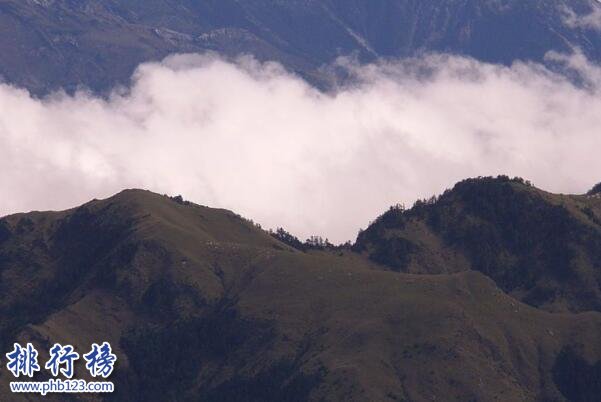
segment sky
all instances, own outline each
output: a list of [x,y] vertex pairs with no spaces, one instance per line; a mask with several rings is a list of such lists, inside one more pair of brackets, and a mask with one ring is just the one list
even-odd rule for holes
[[203,205],[230,209],[268,228],[282,227],[302,238],[318,234],[336,243],[355,239],[357,232],[393,204],[411,205],[416,199],[438,194],[467,177],[502,174],[524,177],[547,191],[583,194],[601,179],[601,69],[577,51],[572,55],[548,54],[548,58],[583,77],[579,86],[537,64],[516,63],[509,67],[487,64],[470,59],[440,55],[362,65],[350,59],[338,59],[336,67],[344,69],[355,79],[327,92],[320,91],[275,63],[260,63],[248,56],[228,61],[213,54],[170,56],[161,62],[139,65],[128,88],[116,88],[109,97],[101,98],[83,90],[73,95],[58,92],[41,99],[33,98],[26,90],[0,83],[0,205],[0,215],[26,211],[70,208],[95,198],[105,198],[125,188],[143,188],[184,198]]

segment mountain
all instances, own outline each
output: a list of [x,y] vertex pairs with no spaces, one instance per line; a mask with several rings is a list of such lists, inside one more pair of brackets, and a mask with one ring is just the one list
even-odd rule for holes
[[525,303],[551,311],[601,311],[601,198],[595,188],[586,195],[565,195],[551,194],[537,189],[523,180],[498,177],[465,180],[443,194],[430,200],[419,202],[411,209],[391,208],[360,234],[354,247],[374,261],[384,264],[398,272],[441,274],[474,270],[489,276],[502,289]]
[[319,68],[341,55],[355,54],[361,61],[372,61],[378,58],[401,57],[434,51],[466,55],[488,62],[508,64],[516,60],[544,61],[545,54],[552,50],[568,53],[578,47],[592,60],[601,61],[601,36],[587,17],[601,11],[599,3],[593,0],[291,0],[284,1],[264,0],[207,0],[201,1],[179,0],[0,0],[0,74],[6,81],[40,94],[60,88],[70,91],[81,85],[100,92],[127,82],[136,66],[142,62],[161,59],[171,53],[214,51],[224,55],[251,54],[262,60],[276,60],[316,84],[327,85],[328,79]]
[[[6,351],[15,339],[39,345],[42,362],[46,357],[43,351],[55,342],[69,342],[82,351],[93,342],[110,341],[119,360],[112,380],[116,382],[116,393],[106,400],[148,401],[183,400],[220,401],[429,401],[433,400],[460,401],[595,401],[600,392],[601,342],[601,314],[597,312],[577,313],[552,313],[524,304],[502,291],[491,278],[475,270],[450,268],[435,275],[399,273],[342,247],[304,252],[291,248],[235,213],[192,204],[178,197],[167,197],[140,190],[128,190],[106,200],[97,200],[64,212],[35,212],[10,216],[0,219],[0,347]],[[511,181],[491,182],[513,197],[546,197],[541,192]],[[6,400],[9,372],[0,370],[0,400]],[[466,181],[450,194],[458,197],[459,189],[476,185]],[[78,363],[75,374],[79,377],[85,370]],[[582,212],[582,225],[592,225]]]

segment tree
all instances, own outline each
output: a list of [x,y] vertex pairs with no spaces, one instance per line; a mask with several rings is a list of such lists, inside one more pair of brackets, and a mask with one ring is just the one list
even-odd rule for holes
[[597,184],[586,194],[590,196],[593,195],[601,194],[601,182]]

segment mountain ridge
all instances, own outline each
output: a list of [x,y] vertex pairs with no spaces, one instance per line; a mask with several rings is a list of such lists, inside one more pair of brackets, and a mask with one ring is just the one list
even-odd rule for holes
[[[0,303],[0,345],[4,350],[14,341],[33,341],[43,359],[49,344],[68,341],[80,350],[93,342],[110,341],[120,361],[114,375],[116,394],[109,400],[242,400],[249,401],[352,400],[431,400],[432,396],[449,400],[594,400],[596,382],[582,382],[577,379],[592,377],[601,358],[601,315],[597,313],[550,313],[524,304],[499,289],[493,280],[476,271],[433,275],[396,273],[350,251],[309,250],[305,253],[283,244],[251,222],[229,211],[207,208],[172,197],[134,189],[63,212],[19,214],[0,219],[5,234],[0,242],[0,287],[4,296]],[[0,387],[7,387],[8,375],[0,373]]]
[[438,273],[445,273],[450,266],[452,271],[474,269],[491,276],[500,287],[527,303],[550,309],[583,311],[588,309],[599,310],[601,254],[597,251],[601,248],[601,205],[598,198],[588,195],[557,195],[541,191],[522,180],[501,176],[497,178],[484,178],[464,180],[443,194],[428,201],[419,201],[412,209],[393,208],[384,214],[365,231],[360,234],[354,247],[358,251],[365,252],[374,260],[400,271]]

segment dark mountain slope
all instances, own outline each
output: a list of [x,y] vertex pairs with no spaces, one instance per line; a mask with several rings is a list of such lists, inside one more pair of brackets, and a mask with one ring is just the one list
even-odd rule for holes
[[61,87],[71,91],[80,84],[99,91],[109,89],[119,83],[127,83],[134,68],[141,62],[160,59],[169,54],[213,50],[226,55],[250,53],[261,59],[277,60],[315,83],[324,84],[326,79],[318,69],[341,55],[356,54],[362,61],[371,61],[378,57],[398,57],[433,51],[468,55],[483,61],[508,64],[516,60],[543,61],[544,55],[551,50],[566,52],[578,47],[592,60],[601,60],[601,36],[593,29],[584,25],[566,24],[568,11],[583,17],[600,6],[595,0],[327,0],[249,0],[245,1],[135,0],[0,0],[0,75],[7,81],[40,93]]
[[[44,349],[55,342],[71,342],[79,349],[88,348],[91,342],[111,341],[120,360],[113,378],[118,390],[110,399],[132,401],[143,400],[260,401],[347,400],[351,401],[510,400],[536,401],[595,400],[596,383],[579,380],[594,377],[601,358],[601,315],[597,313],[575,314],[552,314],[524,305],[501,292],[490,279],[476,272],[429,276],[394,273],[349,253],[299,252],[277,241],[247,221],[230,212],[203,207],[143,191],[127,191],[109,199],[59,213],[33,213],[10,216],[0,220],[0,316],[3,351],[15,340],[32,341]],[[0,371],[0,400],[6,400],[8,373]],[[79,377],[86,371],[79,365],[75,372]]]
[[443,273],[476,270],[488,275],[504,290],[526,303],[554,311],[572,311],[601,310],[601,199],[595,195],[575,196],[549,194],[518,180],[501,177],[465,180],[436,199],[418,203],[410,210],[394,208],[384,214],[365,231],[359,235],[355,248],[369,255],[372,260],[388,265],[397,271],[419,273]]

